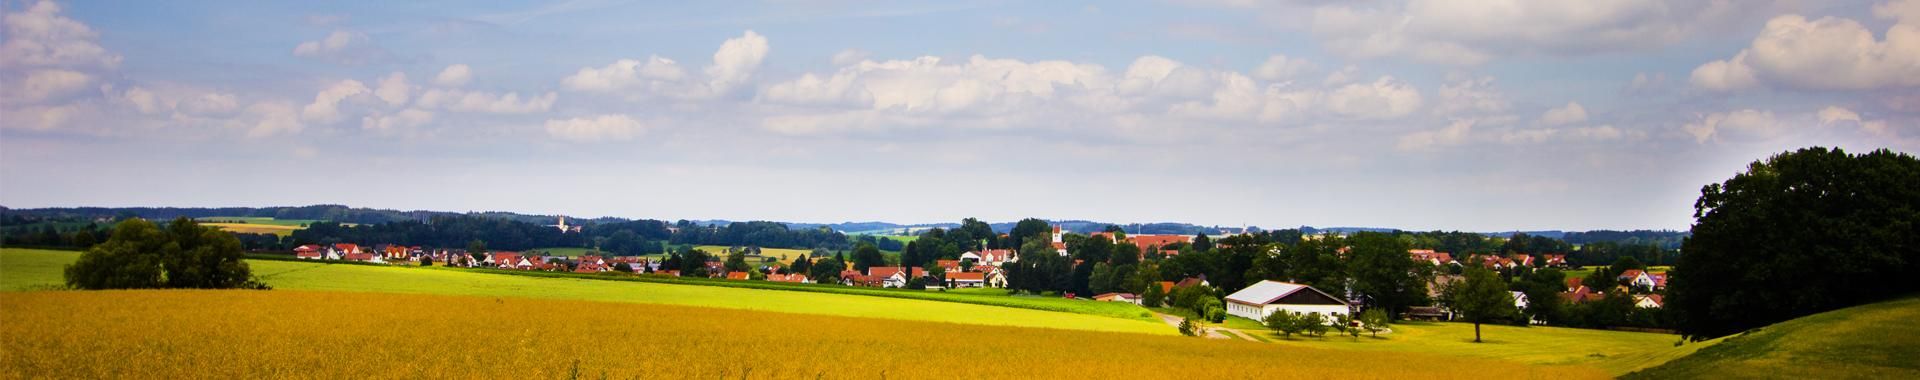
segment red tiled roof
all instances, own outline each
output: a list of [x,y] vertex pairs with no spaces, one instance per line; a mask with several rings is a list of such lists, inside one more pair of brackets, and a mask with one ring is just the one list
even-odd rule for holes
[[955,272],[953,273],[947,273],[946,278],[951,281],[985,281],[986,273],[976,272]]
[[749,279],[749,273],[742,271],[737,271],[733,272],[729,272],[726,278],[730,280],[744,280]]

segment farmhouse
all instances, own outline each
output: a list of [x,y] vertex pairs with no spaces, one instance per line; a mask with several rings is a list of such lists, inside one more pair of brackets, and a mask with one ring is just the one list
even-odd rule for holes
[[977,288],[985,285],[987,278],[986,273],[974,272],[950,272],[946,274],[947,286],[954,288]]
[[580,258],[573,271],[577,273],[596,273],[610,270],[605,261],[599,256],[582,255]]
[[1650,294],[1652,295],[1636,296],[1635,299],[1635,305],[1640,308],[1662,308],[1664,303],[1663,296],[1658,294]]
[[736,271],[727,273],[726,279],[731,280],[746,280],[750,279],[750,275],[748,272],[740,271]]
[[902,288],[906,286],[908,279],[915,278],[926,276],[924,269],[917,267],[912,268],[910,276],[905,267],[869,267],[868,272],[869,280],[875,280],[880,281],[882,287],[897,288]]
[[1352,313],[1348,303],[1340,298],[1306,285],[1266,280],[1226,296],[1228,314],[1261,321],[1268,315],[1278,311],[1303,314],[1316,313],[1326,316],[1345,315]]
[[1665,281],[1657,281],[1654,275],[1643,270],[1637,269],[1629,269],[1617,276],[1617,280],[1625,283],[1630,287],[1634,288],[1655,289],[1657,285]]
[[1124,302],[1131,303],[1136,305],[1141,303],[1141,298],[1135,294],[1129,293],[1105,293],[1093,297],[1095,301],[1116,302]]
[[319,246],[310,244],[308,245],[302,245],[294,249],[297,258],[302,259],[310,259],[314,260],[321,259],[323,256]]
[[1450,253],[1444,252],[1439,252],[1429,249],[1417,249],[1413,250],[1409,250],[1409,254],[1415,261],[1426,262],[1436,266],[1459,265],[1458,261],[1454,260]]

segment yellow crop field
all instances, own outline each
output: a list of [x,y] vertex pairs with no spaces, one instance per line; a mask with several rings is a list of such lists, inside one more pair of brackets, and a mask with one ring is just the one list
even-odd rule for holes
[[0,293],[0,378],[644,378],[801,379],[1104,378],[1550,378],[1557,379],[1606,378],[1605,374],[1590,368],[1529,365],[1511,362],[1420,354],[1324,350],[1248,342],[1151,335],[986,326],[654,305],[506,298],[330,292],[169,290],[165,291],[72,291]]
[[305,228],[303,226],[291,225],[259,224],[247,223],[204,223],[203,225],[222,229],[229,232],[242,233],[272,234],[282,236],[289,236],[293,231]]

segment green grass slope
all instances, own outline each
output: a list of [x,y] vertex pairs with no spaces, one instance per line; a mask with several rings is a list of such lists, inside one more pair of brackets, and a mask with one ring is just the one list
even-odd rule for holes
[[[642,282],[523,276],[461,270],[265,260],[248,260],[256,276],[276,289],[514,297],[680,305],[809,314],[975,324],[1160,334],[1174,334],[1173,330],[1160,322],[1082,314],[962,303],[844,294],[787,291]],[[78,252],[22,249],[0,249],[0,289],[17,291],[48,288],[62,284],[61,268],[78,257]]]
[[1725,338],[1719,343],[1665,364],[1628,375],[1629,379],[1714,378],[1876,379],[1920,379],[1920,324],[1920,296],[1847,308],[1795,319]]

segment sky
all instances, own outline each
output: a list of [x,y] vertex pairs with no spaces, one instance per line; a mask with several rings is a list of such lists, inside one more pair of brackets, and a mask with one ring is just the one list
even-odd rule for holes
[[627,2],[587,1],[117,2],[6,1],[0,59],[0,205],[17,208],[71,206],[269,206],[343,204],[360,207],[683,219],[932,222],[1037,218],[1267,227],[1354,226],[1481,231],[1688,228],[1701,186],[1730,178],[1756,160],[1804,146],[1920,151],[1920,0],[1592,0],[1242,0],[986,2],[900,1]]

